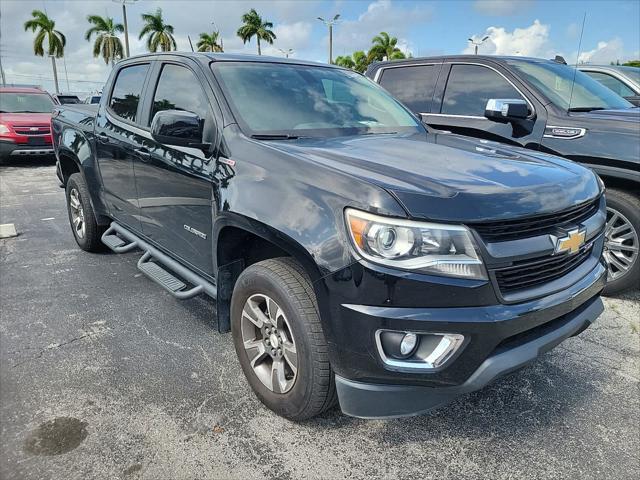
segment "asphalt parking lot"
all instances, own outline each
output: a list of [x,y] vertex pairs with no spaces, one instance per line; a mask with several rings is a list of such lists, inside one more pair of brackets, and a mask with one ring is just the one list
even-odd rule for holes
[[1,452],[0,479],[218,479],[389,478],[405,479],[448,478],[640,478],[640,291],[605,301],[607,309],[594,326],[576,338],[569,339],[538,362],[431,415],[388,421],[366,421],[343,416],[337,408],[320,418],[297,425],[272,414],[253,396],[236,360],[230,335],[219,335],[215,328],[215,305],[202,297],[180,303],[147,279],[136,269],[137,254],[88,254],[77,248],[68,227],[63,191],[58,187],[52,162],[36,160],[0,167],[0,223],[15,223],[19,236],[0,241],[0,392]]

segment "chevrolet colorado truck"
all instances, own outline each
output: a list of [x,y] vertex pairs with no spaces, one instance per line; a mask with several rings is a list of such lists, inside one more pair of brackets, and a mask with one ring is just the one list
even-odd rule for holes
[[115,65],[98,106],[59,106],[52,117],[58,177],[65,188],[71,229],[79,248],[94,252],[104,244],[116,252],[142,251],[137,268],[179,300],[201,294],[215,298],[218,331],[231,331],[239,362],[250,386],[266,407],[289,419],[300,420],[320,414],[338,401],[344,413],[365,418],[405,416],[429,411],[530,362],[565,339],[586,329],[604,310],[599,295],[606,282],[606,267],[602,259],[606,220],[604,187],[592,170],[545,153],[505,148],[465,150],[438,145],[413,114],[374,82],[346,69],[290,59],[210,53],[165,53],[128,58]]
[[467,144],[462,135],[483,139],[485,148],[493,148],[489,142],[501,142],[564,157],[593,169],[603,180],[607,189],[607,222],[604,257],[608,265],[608,283],[603,293],[613,294],[640,286],[640,109],[585,74],[567,65],[561,57],[551,60],[520,57],[461,55],[376,63],[366,73],[422,118],[423,122],[433,131],[454,133],[449,137],[440,134],[441,143],[453,146]]

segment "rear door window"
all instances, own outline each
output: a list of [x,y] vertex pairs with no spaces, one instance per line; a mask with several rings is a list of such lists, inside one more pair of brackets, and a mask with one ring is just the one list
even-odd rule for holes
[[387,68],[383,70],[379,83],[383,87],[404,104],[404,105],[415,113],[427,113],[431,112],[431,103],[441,64],[435,65],[425,65]]
[[452,65],[444,95],[441,112],[443,114],[483,117],[488,99],[524,99],[516,89],[501,75],[489,68],[479,65],[469,65],[457,64]]
[[137,111],[144,82],[149,68],[149,64],[143,64],[123,68],[118,74],[114,86],[109,103],[109,107],[117,116],[136,123],[137,117]]

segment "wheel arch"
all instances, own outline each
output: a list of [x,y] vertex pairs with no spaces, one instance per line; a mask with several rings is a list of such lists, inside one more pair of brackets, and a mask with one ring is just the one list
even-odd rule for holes
[[318,302],[319,307],[325,303],[320,300],[327,295],[321,288],[322,282],[316,281],[322,278],[323,274],[310,252],[296,240],[281,232],[257,220],[236,214],[226,214],[215,223],[213,231],[214,247],[214,268],[216,272],[218,327],[221,332],[229,331],[230,324],[230,302],[235,283],[241,272],[249,266],[263,260],[285,256],[293,258],[300,264],[311,280]]

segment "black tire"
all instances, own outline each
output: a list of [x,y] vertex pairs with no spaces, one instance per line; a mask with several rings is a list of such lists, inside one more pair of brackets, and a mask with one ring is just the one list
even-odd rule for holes
[[[612,210],[620,214],[628,220],[635,232],[635,246],[638,247],[638,239],[640,239],[640,199],[627,191],[611,188],[607,188],[606,195],[607,208]],[[609,280],[603,292],[606,296],[617,294],[630,289],[636,289],[640,288],[640,256],[636,255],[635,260],[629,269],[621,277]],[[617,267],[610,267],[610,276],[612,270]],[[606,250],[608,241],[606,239],[605,244]],[[608,218],[610,220],[611,214],[609,211]],[[605,250],[605,259],[607,255]]]
[[[278,258],[263,261],[250,266],[241,273],[235,285],[231,302],[231,327],[236,351],[243,371],[251,387],[260,400],[272,411],[290,420],[299,421],[313,417],[327,410],[337,402],[334,375],[329,362],[327,344],[322,330],[316,298],[309,278],[301,266],[292,258]],[[295,342],[298,358],[297,375],[291,388],[286,393],[276,393],[268,388],[258,377],[251,365],[249,356],[243,345],[241,320],[243,309],[248,299],[255,294],[265,295],[274,300],[285,314]]]
[[[66,187],[66,192],[67,208],[70,225],[75,239],[79,247],[83,250],[90,252],[98,252],[104,250],[101,240],[101,235],[105,231],[105,227],[98,225],[90,200],[90,195],[84,179],[80,173],[74,173],[69,177]],[[74,226],[71,202],[70,198],[73,192],[77,192],[77,197],[81,203],[84,220],[84,235],[80,235]]]

